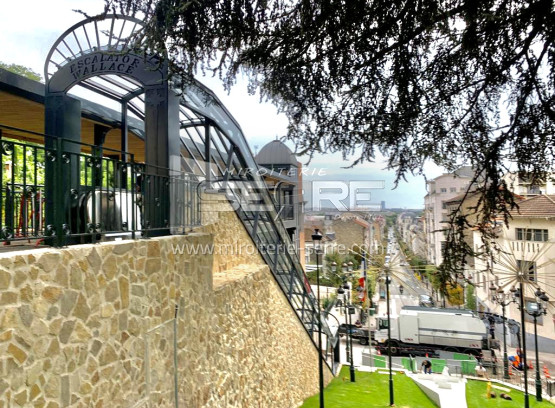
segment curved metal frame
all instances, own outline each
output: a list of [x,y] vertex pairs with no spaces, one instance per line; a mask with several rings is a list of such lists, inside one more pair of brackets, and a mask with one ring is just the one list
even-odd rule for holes
[[[278,217],[272,198],[259,171],[253,155],[239,125],[214,93],[197,80],[192,79],[183,84],[177,84],[181,89],[179,112],[182,166],[186,165],[200,179],[225,191],[229,199],[236,205],[235,210],[290,303],[309,334],[313,333],[318,325],[319,317],[316,300],[296,254],[290,251],[292,244],[285,228]],[[124,55],[140,48],[140,43],[134,43],[135,37],[144,24],[138,19],[121,15],[107,15],[102,18],[88,18],[66,30],[54,44],[47,56],[44,71],[47,87],[61,70],[68,70],[68,65],[94,53]],[[143,94],[145,85],[137,75],[127,75],[124,71],[110,76],[103,70],[101,75],[91,72],[75,81],[68,89],[77,84],[122,103],[122,132],[124,132],[126,111],[130,104],[134,113],[143,120],[145,116],[138,105],[130,102],[136,98],[144,103]],[[336,340],[325,321],[321,321],[324,331],[334,344]],[[257,196],[256,205],[249,201],[249,194]],[[150,57],[151,67],[156,58]],[[100,26],[108,27],[103,31]]]

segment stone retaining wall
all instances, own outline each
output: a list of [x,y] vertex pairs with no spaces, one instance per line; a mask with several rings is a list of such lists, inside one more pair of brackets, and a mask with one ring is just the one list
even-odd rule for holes
[[[177,376],[179,407],[296,407],[307,397],[318,392],[318,365],[316,349],[258,254],[227,256],[174,251],[187,245],[208,245],[234,238],[239,244],[250,244],[249,239],[233,212],[215,217],[213,226],[204,227],[204,232],[182,236],[77,246],[63,249],[44,249],[0,255],[0,407],[173,407],[175,393],[174,380]],[[174,346],[176,342],[177,374],[174,368]],[[332,374],[326,369],[326,383]]]

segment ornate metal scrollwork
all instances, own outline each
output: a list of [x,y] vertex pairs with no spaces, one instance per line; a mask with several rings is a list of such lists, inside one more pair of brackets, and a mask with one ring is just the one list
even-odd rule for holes
[[4,155],[10,155],[13,153],[14,147],[13,143],[4,141],[1,145],[1,153]]

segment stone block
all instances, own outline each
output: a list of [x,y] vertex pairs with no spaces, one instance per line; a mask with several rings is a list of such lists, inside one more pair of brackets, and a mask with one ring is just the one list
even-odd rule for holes
[[32,401],[38,397],[41,393],[41,390],[38,384],[33,384],[30,390],[29,399],[31,401]]
[[14,287],[18,288],[22,284],[27,280],[27,273],[26,273],[23,271],[19,270],[15,272],[13,280]]
[[73,266],[70,271],[70,280],[69,284],[72,289],[79,290],[83,289],[83,271],[78,266],[74,265]]
[[59,339],[62,344],[66,344],[68,342],[71,335],[73,331],[75,325],[75,321],[74,320],[70,320],[68,321],[64,321],[60,330],[60,332],[58,336]]
[[24,304],[18,308],[20,319],[22,323],[25,327],[30,327],[33,320],[33,314],[32,310],[30,306],[26,304]]
[[102,269],[108,281],[112,280],[116,276],[117,270],[117,261],[115,256],[111,255],[105,259],[102,265]]
[[132,284],[131,287],[131,291],[132,295],[136,296],[141,297],[145,296],[146,292],[143,284]]
[[69,283],[69,274],[65,266],[60,266],[56,267],[56,271],[54,277],[54,282],[63,287],[68,287]]
[[33,291],[30,285],[25,285],[20,291],[20,298],[21,302],[24,302],[29,303],[32,301],[33,297]]
[[38,258],[37,262],[40,268],[46,272],[49,273],[60,264],[62,259],[60,253],[56,252],[48,252],[43,254]]
[[99,361],[100,366],[104,366],[112,363],[118,360],[119,358],[112,345],[108,344],[105,344],[102,351],[100,354]]
[[70,381],[70,379],[69,375],[62,375],[61,378],[61,394],[60,398],[61,406],[64,407],[68,407],[71,403]]
[[42,292],[42,297],[47,301],[52,304],[58,301],[62,295],[62,289],[58,287],[50,286],[46,286]]
[[27,390],[22,390],[22,391],[14,395],[14,400],[18,406],[25,406],[28,401],[28,399]]
[[26,352],[17,346],[12,343],[10,343],[7,350],[9,354],[13,356],[16,361],[20,364],[22,364],[27,360],[28,356]]
[[11,280],[11,274],[8,272],[4,270],[0,270],[0,290],[5,290],[9,288]]
[[119,282],[119,287],[121,303],[121,307],[125,309],[129,306],[129,282],[128,278],[124,276],[120,276],[118,280]]
[[0,305],[7,305],[14,304],[18,302],[18,293],[16,292],[10,291],[6,291],[1,294],[0,299]]
[[102,260],[96,248],[92,248],[86,258],[93,271],[99,271],[101,267],[102,261]]
[[81,294],[79,294],[78,297],[75,307],[73,311],[73,316],[84,321],[85,322],[88,318],[90,314],[91,311],[87,303],[87,301],[85,297]]

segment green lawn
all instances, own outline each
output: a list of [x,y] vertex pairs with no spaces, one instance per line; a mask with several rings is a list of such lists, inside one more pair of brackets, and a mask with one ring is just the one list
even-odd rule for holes
[[[340,373],[325,389],[324,395],[326,407],[360,408],[385,407],[389,407],[389,376],[384,374],[360,372],[356,371],[356,382],[352,383],[349,380],[349,367],[343,367]],[[393,376],[394,381],[395,405],[398,408],[436,408],[435,404],[418,388],[411,379],[402,374],[397,374]],[[317,394],[304,401],[302,408],[310,408],[319,406],[319,395]]]
[[[356,372],[356,383],[349,382],[349,367],[343,367],[341,371],[324,390],[325,406],[336,408],[363,408],[389,407],[389,376],[385,374]],[[504,391],[492,388],[497,395],[496,399],[486,399],[486,391],[487,383],[480,381],[468,381],[466,393],[468,408],[522,408],[524,404],[523,393],[512,389],[507,394],[513,397],[511,401],[502,399],[498,396]],[[395,404],[396,408],[436,408],[435,404],[416,386],[412,380],[403,374],[397,373],[394,377]],[[535,398],[534,389],[529,389],[529,402],[530,408],[552,408],[555,406],[548,401],[536,402]],[[317,408],[319,404],[319,395],[317,394],[304,401],[302,408]]]
[[[480,381],[468,381],[466,390],[467,402],[468,408],[502,408],[522,408],[524,405],[524,394],[516,390],[512,390],[506,394],[511,396],[512,400],[505,400],[500,398],[499,396],[503,391],[493,388],[491,389],[495,393],[497,397],[493,399],[486,399],[486,391],[487,383]],[[547,401],[537,402],[535,398],[535,388],[531,387],[529,390],[529,402],[530,408],[552,408],[555,406]]]

